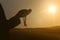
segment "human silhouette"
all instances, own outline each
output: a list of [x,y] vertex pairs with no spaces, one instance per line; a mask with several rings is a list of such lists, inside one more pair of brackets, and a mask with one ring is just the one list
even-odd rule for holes
[[26,27],[26,16],[29,15],[32,10],[30,9],[25,9],[19,10],[17,14],[13,17],[8,20],[6,19],[4,11],[2,6],[0,2],[0,40],[9,40],[9,30],[15,27],[21,23],[20,18],[22,17],[24,20],[24,24]]

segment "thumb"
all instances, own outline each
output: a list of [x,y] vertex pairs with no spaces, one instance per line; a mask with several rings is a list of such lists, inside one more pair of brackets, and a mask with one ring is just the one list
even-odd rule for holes
[[24,26],[27,26],[26,21],[26,17],[27,16],[23,17]]

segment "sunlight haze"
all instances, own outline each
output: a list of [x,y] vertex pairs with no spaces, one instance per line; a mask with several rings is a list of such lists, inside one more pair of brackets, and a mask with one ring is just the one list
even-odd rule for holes
[[[59,26],[60,26],[60,0],[0,0],[1,3],[4,9],[6,17],[8,20],[16,14],[20,9],[25,9],[23,8],[28,9],[30,9],[28,8],[32,9],[32,10],[31,14],[27,16],[27,27],[30,28],[37,28],[44,27],[42,28],[46,27]],[[22,23],[15,28],[23,28],[24,26],[22,18],[21,17],[21,21]]]

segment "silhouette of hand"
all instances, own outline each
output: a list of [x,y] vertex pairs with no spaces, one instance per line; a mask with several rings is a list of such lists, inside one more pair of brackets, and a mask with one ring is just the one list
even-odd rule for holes
[[30,9],[23,9],[19,11],[16,16],[19,18],[20,17],[22,17],[23,18],[24,26],[27,26],[26,21],[26,16],[29,15],[32,10]]
[[[9,39],[9,36],[7,36],[9,34],[9,30],[15,27],[21,23],[20,17],[23,17],[23,21],[24,21],[24,26],[27,26],[27,24],[26,24],[26,17],[28,14],[30,14],[31,11],[31,9],[23,9],[18,11],[18,13],[13,17],[8,20],[6,19],[4,10],[1,4],[0,4],[0,37],[2,38],[0,40],[2,39],[2,40],[4,39],[6,40]],[[6,34],[7,33],[7,35]],[[7,36],[7,37],[6,36]]]
[[15,15],[19,17],[24,17],[28,15],[29,15],[32,10],[30,9],[21,9],[23,10],[19,10],[17,14]]
[[20,17],[21,18],[22,17],[24,22],[24,26],[27,26],[26,21],[26,16],[29,15],[32,10],[30,9],[25,9],[19,10],[17,14],[8,20],[6,19],[4,10],[1,4],[0,5],[0,26],[2,30],[3,28],[5,28],[3,29],[8,28],[9,30],[15,27],[21,23]]

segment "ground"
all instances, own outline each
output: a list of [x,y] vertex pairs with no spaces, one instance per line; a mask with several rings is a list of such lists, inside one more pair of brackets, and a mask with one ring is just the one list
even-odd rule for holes
[[13,28],[15,29],[11,29],[10,32],[10,40],[60,40],[60,30],[55,30],[43,28],[23,28],[25,29],[17,28]]

